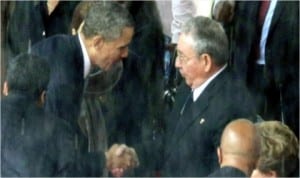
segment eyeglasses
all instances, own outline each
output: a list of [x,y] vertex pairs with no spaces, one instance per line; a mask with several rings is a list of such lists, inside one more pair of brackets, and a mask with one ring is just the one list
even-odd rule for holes
[[179,60],[179,62],[185,64],[190,60],[193,58],[198,57],[198,55],[193,56],[189,57],[186,56],[181,52],[177,50],[176,51],[176,60]]

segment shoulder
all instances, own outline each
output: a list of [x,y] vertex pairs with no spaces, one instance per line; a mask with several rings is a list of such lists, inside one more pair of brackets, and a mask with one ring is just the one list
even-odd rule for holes
[[68,43],[69,41],[69,43],[73,41],[71,40],[75,40],[73,39],[77,37],[76,36],[61,34],[57,34],[59,35],[54,35],[48,38],[42,40],[34,45],[34,47],[37,46],[37,47],[40,46],[47,44],[56,43],[61,46],[59,43],[60,42]]
[[55,35],[39,42],[32,47],[32,53],[36,55],[40,56],[47,60],[51,66],[55,66],[58,68],[63,68],[65,69],[68,65],[70,68],[70,64],[73,64],[72,60],[73,62],[76,58],[76,62],[81,60],[82,56],[82,51],[80,45],[79,40],[77,36],[68,35],[64,35],[60,34],[61,35]]
[[75,41],[76,36],[67,35],[59,34],[60,35],[55,35],[40,41],[41,42],[36,43],[32,48],[33,53],[36,54],[50,54],[56,51],[63,50],[68,50],[68,46],[72,46]]

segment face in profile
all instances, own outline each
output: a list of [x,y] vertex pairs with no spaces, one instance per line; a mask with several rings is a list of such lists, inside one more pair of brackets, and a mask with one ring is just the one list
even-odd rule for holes
[[175,64],[175,66],[179,71],[182,76],[185,80],[186,84],[192,88],[195,88],[205,80],[204,75],[204,64],[202,59],[201,61],[201,56],[199,56],[196,52],[193,47],[193,42],[194,44],[192,37],[188,35],[182,34],[179,38],[177,48],[177,56]]
[[128,56],[128,46],[133,36],[134,32],[133,28],[129,27],[125,27],[123,30],[122,35],[118,39],[110,41],[105,41],[104,39],[103,43],[100,48],[96,50],[96,54],[97,53],[92,61],[93,64],[97,66],[106,71],[109,70],[112,66]]

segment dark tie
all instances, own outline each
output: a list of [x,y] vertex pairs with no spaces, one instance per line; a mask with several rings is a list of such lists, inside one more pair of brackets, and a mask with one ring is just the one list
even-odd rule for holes
[[193,102],[193,92],[190,92],[185,101],[180,111],[180,115],[184,115],[183,114],[187,109],[187,108],[191,107],[190,106]]

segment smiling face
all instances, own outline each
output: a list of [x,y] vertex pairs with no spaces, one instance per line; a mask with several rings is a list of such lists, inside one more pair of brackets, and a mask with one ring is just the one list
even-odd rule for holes
[[122,32],[121,36],[118,39],[110,41],[105,41],[104,39],[100,38],[94,40],[93,48],[92,52],[90,56],[91,62],[92,64],[97,66],[104,70],[108,70],[112,67],[111,66],[115,64],[128,56],[128,46],[133,36],[134,32],[133,28],[129,27],[125,27]]

